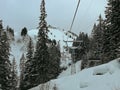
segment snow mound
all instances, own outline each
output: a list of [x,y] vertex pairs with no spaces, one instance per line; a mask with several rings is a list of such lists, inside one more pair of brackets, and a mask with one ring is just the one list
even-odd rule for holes
[[[30,89],[31,90],[119,90],[120,82],[120,58],[117,59],[110,62],[109,63],[94,67],[82,70],[81,72],[75,74],[70,76],[64,77],[49,81],[48,83],[42,84],[34,88]],[[97,75],[97,73],[102,73],[102,75]],[[40,89],[41,86],[44,89]],[[48,89],[46,89],[44,88],[48,87]]]
[[[94,69],[93,75],[103,75],[108,73],[111,74],[112,74],[116,71],[114,70],[120,69],[120,64],[119,66],[120,61],[119,63],[120,58],[117,58],[119,59],[115,59],[117,60],[110,63],[103,65],[103,67],[101,67],[102,65],[97,67],[97,68]],[[111,65],[111,63],[112,63],[112,64]],[[110,65],[109,66],[109,64],[110,64]]]

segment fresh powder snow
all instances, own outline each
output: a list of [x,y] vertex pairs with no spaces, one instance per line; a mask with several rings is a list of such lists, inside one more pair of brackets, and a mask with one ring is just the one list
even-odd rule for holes
[[[94,67],[82,70],[83,71],[76,72],[76,74],[72,75],[67,74],[69,75],[67,76],[63,77],[53,80],[50,81],[44,84],[42,84],[34,88],[30,89],[31,90],[119,90],[120,88],[120,58],[116,59],[110,62],[109,63]],[[69,68],[71,68],[70,66],[67,71],[66,69],[66,73],[69,73],[70,72]],[[78,62],[77,61],[76,66],[79,66]],[[63,72],[62,74],[64,74]]]

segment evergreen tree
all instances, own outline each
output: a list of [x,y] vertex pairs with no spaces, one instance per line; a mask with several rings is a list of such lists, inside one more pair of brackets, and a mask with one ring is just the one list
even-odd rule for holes
[[48,41],[48,35],[47,37],[48,30],[47,23],[45,19],[47,15],[45,9],[45,2],[46,1],[42,0],[41,7],[41,13],[39,27],[38,26],[39,30],[38,35],[38,40],[36,46],[36,51],[35,51],[33,60],[32,65],[33,69],[31,71],[31,75],[33,75],[29,77],[31,77],[31,79],[33,86],[40,85],[38,84],[44,83],[50,80],[49,75],[50,64],[49,57],[48,46],[46,45]]
[[2,20],[0,20],[0,29],[3,29]]
[[104,37],[104,41],[103,46],[104,44],[103,48],[104,56],[104,61],[107,62],[116,58],[119,56],[119,46],[120,34],[119,36],[120,32],[120,1],[118,0],[109,0],[108,2],[108,6],[105,13],[106,15],[105,26]]
[[15,58],[13,58],[12,65],[12,73],[11,71],[12,76],[11,80],[12,86],[12,90],[16,90],[17,88],[18,77],[17,76],[17,67],[16,63]]
[[91,55],[89,58],[96,60],[100,60],[102,56],[102,52],[103,38],[104,24],[104,22],[100,14],[98,21],[99,21],[96,27],[96,23],[94,26],[92,32],[91,45],[92,43],[91,47],[91,51],[90,49],[91,53],[90,51]]
[[21,32],[21,36],[25,36],[27,33],[27,29],[28,28],[24,27]]
[[22,56],[20,60],[20,89],[23,90],[25,89],[23,89],[24,81],[24,77],[25,67],[25,63],[26,59],[23,53]]
[[60,59],[61,55],[60,54],[60,50],[57,46],[56,44],[56,40],[53,40],[52,42],[52,46],[51,44],[50,47],[48,49],[50,57],[49,59],[50,61],[50,67],[49,71],[50,73],[49,77],[50,79],[54,79],[59,75],[60,71]]
[[8,26],[7,25],[6,32],[7,30],[7,35],[10,41],[14,40],[14,30]]
[[96,22],[93,27],[90,39],[90,41],[89,48],[90,46],[88,54],[88,59],[93,59],[95,56],[94,51],[94,47],[95,39],[93,38],[94,34],[94,30],[95,32],[97,28]]
[[23,73],[24,75],[23,84],[21,88],[23,90],[25,90],[31,88],[33,86],[31,82],[32,82],[31,77],[29,76],[33,76],[31,74],[32,67],[33,69],[32,64],[33,56],[34,48],[32,39],[30,37],[30,40],[28,44],[26,57],[25,68],[24,72]]
[[3,31],[2,23],[0,23],[0,27],[1,25],[0,30],[0,83],[2,90],[10,90],[11,86],[11,81],[10,83],[11,76],[10,78],[11,70],[11,64],[9,60],[9,54],[10,56],[9,50],[10,48],[8,40],[6,33],[6,32]]
[[[75,41],[78,41],[78,42],[73,42],[73,46],[77,47],[77,49],[75,50],[75,60],[76,60],[75,63],[77,60],[80,60],[87,56],[85,56],[86,54],[89,51],[89,37],[88,37],[88,34],[85,34],[84,32],[82,32],[79,34],[79,37]],[[74,56],[72,55],[72,57]],[[79,42],[80,41],[80,42]]]

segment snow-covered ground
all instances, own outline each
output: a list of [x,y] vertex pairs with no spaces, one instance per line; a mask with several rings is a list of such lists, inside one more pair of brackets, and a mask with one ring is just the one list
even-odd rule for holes
[[[117,59],[110,62],[109,63],[94,67],[82,70],[83,71],[80,71],[73,75],[69,75],[69,73],[68,76],[63,77],[53,80],[50,81],[44,84],[42,84],[34,88],[30,89],[31,90],[120,90],[120,58]],[[71,71],[68,69],[72,68],[70,67],[66,70],[67,71],[62,73],[64,76],[66,72],[67,73],[68,73]],[[80,62],[79,62],[74,66],[79,66],[80,64]]]

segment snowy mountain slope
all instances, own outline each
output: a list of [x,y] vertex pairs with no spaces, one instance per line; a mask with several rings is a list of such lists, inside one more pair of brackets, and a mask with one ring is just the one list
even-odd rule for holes
[[[57,29],[50,29],[49,27],[49,31],[48,36],[50,39],[55,39],[57,42],[58,40],[61,46],[62,51],[63,50],[63,46],[67,44],[63,41],[66,40],[64,41],[69,40],[71,41],[76,38],[76,36],[72,36],[71,33],[68,32],[60,29],[61,30]],[[37,40],[36,36],[37,38],[38,30],[36,29],[32,29],[34,30],[30,30],[28,33],[29,36],[33,38],[32,39],[36,41]],[[72,43],[67,43],[70,45],[72,45]],[[71,39],[70,37],[71,35]]]
[[77,74],[65,77],[53,80],[51,80],[51,81],[44,84],[42,84],[34,88],[30,89],[31,90],[119,90],[120,88],[120,58],[119,58],[115,60],[110,62],[109,63],[94,67],[87,69],[85,69],[78,73]]
[[[11,62],[13,59],[14,57],[17,62],[18,67],[19,66],[20,60],[23,54],[24,54],[25,57],[27,50],[27,46],[30,38],[32,38],[34,44],[34,48],[35,47],[37,39],[38,31],[37,29],[32,29],[34,30],[29,30],[26,36],[22,37],[24,36],[21,36],[21,32],[15,32],[14,37],[15,40],[11,42],[10,47],[11,45],[10,55],[11,53],[10,58]],[[70,34],[63,30],[53,29],[51,29],[49,28],[50,33],[49,31],[48,36],[50,39],[54,39],[58,42],[59,42],[61,50],[61,52],[64,52],[64,50],[63,46],[66,46],[66,43],[62,40],[74,40],[71,38],[75,38],[76,37],[69,38],[69,35],[72,35]],[[72,43],[68,44],[71,45],[72,45]],[[66,61],[61,62],[63,63]],[[67,35],[65,34],[67,33]],[[67,53],[66,55],[68,55]],[[70,55],[69,56],[70,58]]]

